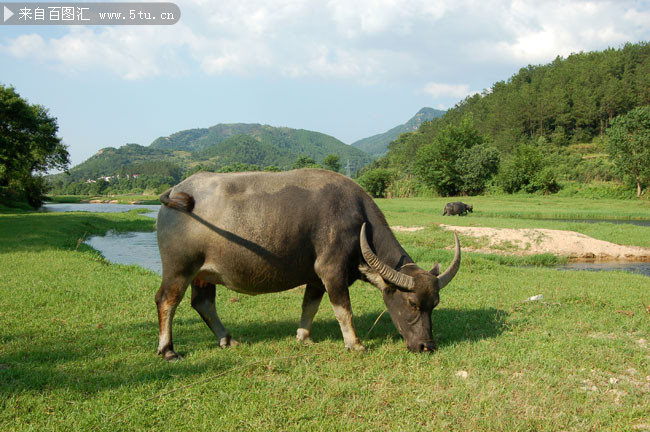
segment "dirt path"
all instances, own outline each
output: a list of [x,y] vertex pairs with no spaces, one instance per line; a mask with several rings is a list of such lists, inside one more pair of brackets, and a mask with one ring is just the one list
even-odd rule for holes
[[485,239],[487,243],[486,247],[474,250],[478,252],[510,254],[519,255],[529,255],[549,253],[576,259],[650,261],[650,248],[620,245],[592,238],[583,234],[571,231],[544,229],[518,229],[452,226],[441,224],[441,228],[455,231],[462,235]]

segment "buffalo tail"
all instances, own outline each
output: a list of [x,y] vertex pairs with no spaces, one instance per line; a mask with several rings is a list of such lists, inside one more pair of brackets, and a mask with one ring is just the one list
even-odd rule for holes
[[192,195],[182,192],[178,192],[174,193],[174,198],[170,197],[172,190],[171,188],[161,195],[159,199],[162,204],[168,207],[183,211],[190,213],[194,209],[195,201]]

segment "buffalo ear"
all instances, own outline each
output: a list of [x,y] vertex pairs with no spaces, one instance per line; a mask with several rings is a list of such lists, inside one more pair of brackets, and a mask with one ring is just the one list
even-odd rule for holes
[[430,271],[429,273],[437,277],[440,273],[440,266],[439,262],[436,262],[433,267]]

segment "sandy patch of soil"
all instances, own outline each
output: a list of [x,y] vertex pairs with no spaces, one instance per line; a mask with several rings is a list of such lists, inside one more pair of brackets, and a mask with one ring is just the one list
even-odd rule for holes
[[422,226],[407,227],[396,225],[398,226],[391,226],[391,230],[398,232],[414,232],[419,231],[424,229],[424,227]]
[[441,224],[441,228],[467,236],[484,239],[487,243],[486,247],[473,250],[478,252],[523,255],[531,255],[548,253],[576,259],[593,260],[613,260],[650,261],[650,248],[620,245],[592,238],[583,234],[571,231],[544,229],[519,229],[453,226]]
[[118,200],[110,200],[106,199],[102,200],[103,199],[93,199],[91,200],[83,200],[79,202],[82,203],[92,203],[97,204],[95,203],[113,204],[117,204],[119,203]]

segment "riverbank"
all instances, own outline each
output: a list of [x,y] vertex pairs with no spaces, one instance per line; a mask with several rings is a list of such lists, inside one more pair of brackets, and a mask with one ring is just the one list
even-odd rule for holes
[[160,204],[159,197],[155,195],[140,195],[120,195],[100,196],[78,195],[55,195],[47,197],[47,201],[53,203],[93,203],[116,204],[144,204],[149,205],[156,204]]
[[482,240],[481,247],[469,248],[474,252],[518,255],[523,256],[527,255],[550,254],[566,257],[571,260],[596,260],[609,261],[613,260],[628,261],[650,261],[650,248],[620,245],[611,242],[595,239],[586,235],[572,231],[547,229],[521,229],[476,227],[466,227],[441,224],[441,228],[448,231],[454,231],[460,234]]

